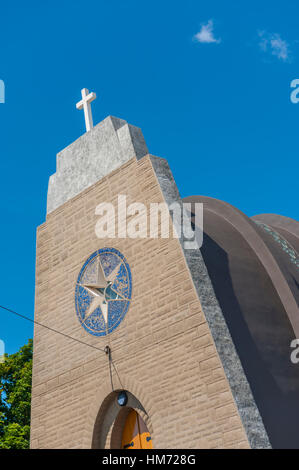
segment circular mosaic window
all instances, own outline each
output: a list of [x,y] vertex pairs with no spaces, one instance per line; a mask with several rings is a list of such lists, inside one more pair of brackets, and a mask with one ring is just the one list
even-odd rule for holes
[[130,268],[124,256],[117,250],[113,248],[102,248],[91,255],[86,261],[81,269],[76,283],[75,296],[76,312],[81,325],[88,333],[98,336],[103,336],[110,333],[120,324],[128,310],[131,299],[132,287],[131,273]]

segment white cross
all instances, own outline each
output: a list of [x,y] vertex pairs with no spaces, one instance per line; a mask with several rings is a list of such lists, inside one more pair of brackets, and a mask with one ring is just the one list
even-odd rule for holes
[[93,92],[89,93],[89,90],[85,88],[81,89],[82,100],[77,103],[76,106],[77,109],[82,109],[84,110],[84,114],[86,127],[86,132],[90,131],[93,127],[93,122],[90,103],[94,100],[96,99],[96,94]]

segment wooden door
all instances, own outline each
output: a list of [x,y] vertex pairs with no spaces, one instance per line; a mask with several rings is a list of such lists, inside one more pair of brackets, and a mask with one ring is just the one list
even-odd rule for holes
[[152,443],[151,436],[146,425],[140,415],[136,411],[132,409],[129,413],[127,417],[123,431],[122,440],[122,449],[153,449]]

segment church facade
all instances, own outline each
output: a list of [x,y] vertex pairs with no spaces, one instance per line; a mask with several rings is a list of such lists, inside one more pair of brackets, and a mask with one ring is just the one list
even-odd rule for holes
[[[204,209],[204,231],[202,249],[187,249],[182,238],[157,236],[129,238],[117,228],[111,237],[98,238],[96,228],[100,213],[99,204],[108,203],[118,208],[119,195],[125,195],[127,205],[137,202],[150,209],[152,203],[183,204],[166,160],[149,154],[141,130],[120,119],[108,117],[57,155],[57,171],[49,180],[46,222],[37,229],[36,290],[31,427],[31,448],[262,448],[299,446],[298,438],[292,435],[299,411],[297,403],[299,380],[298,367],[290,361],[290,341],[298,336],[298,222],[278,216],[260,216],[253,221],[229,205],[209,198],[192,197],[184,201],[193,205],[200,201]],[[169,225],[174,222],[169,211]],[[191,209],[190,220],[195,216]]]

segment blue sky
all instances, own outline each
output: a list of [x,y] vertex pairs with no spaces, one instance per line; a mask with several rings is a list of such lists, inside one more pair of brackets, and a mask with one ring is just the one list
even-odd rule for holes
[[[223,199],[250,215],[273,212],[298,219],[299,106],[290,102],[290,82],[299,77],[299,6],[297,1],[215,1],[187,0],[183,2],[164,0],[65,1],[29,1],[2,2],[0,37],[0,79],[4,80],[6,88],[5,104],[0,104],[0,146],[1,164],[0,181],[1,241],[0,303],[33,318],[34,300],[35,241],[36,227],[45,221],[48,177],[55,172],[55,154],[84,133],[83,113],[75,108],[82,88],[86,87],[97,93],[98,99],[92,104],[94,123],[98,123],[108,115],[114,115],[142,128],[150,153],[167,158],[182,196],[201,194]],[[0,310],[0,338],[5,341],[7,353],[13,352],[32,336],[32,325]]]

